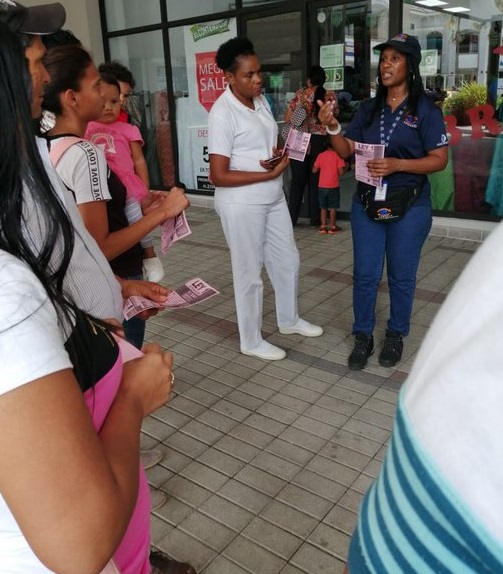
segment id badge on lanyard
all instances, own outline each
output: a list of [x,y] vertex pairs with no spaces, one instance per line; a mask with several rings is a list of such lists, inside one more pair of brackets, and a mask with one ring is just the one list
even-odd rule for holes
[[[381,111],[380,124],[380,139],[381,143],[388,147],[391,137],[403,114],[406,108],[408,101],[407,97],[399,107],[397,114],[391,126],[390,127],[387,135],[385,134],[384,123],[384,107]],[[388,185],[387,181],[383,180],[381,186],[376,187],[374,198],[375,201],[385,201],[386,199]]]
[[388,185],[387,181],[383,180],[381,186],[377,186],[375,190],[374,199],[374,201],[384,201],[386,200],[387,190]]

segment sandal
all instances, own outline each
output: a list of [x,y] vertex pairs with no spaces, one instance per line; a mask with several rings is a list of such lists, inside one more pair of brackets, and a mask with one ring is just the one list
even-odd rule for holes
[[344,230],[341,228],[337,226],[332,226],[328,232],[328,234],[333,235],[334,235]]
[[150,554],[151,574],[196,574],[195,569],[189,564],[176,561],[170,558],[161,551],[151,549]]
[[318,231],[319,234],[323,235],[327,234],[327,226],[320,226],[319,230]]

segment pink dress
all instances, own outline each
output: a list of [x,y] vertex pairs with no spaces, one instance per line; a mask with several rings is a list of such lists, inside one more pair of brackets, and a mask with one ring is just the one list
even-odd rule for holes
[[[150,547],[150,496],[145,471],[140,464],[139,469],[139,479],[138,498],[131,518],[128,527],[120,545],[113,556],[114,561],[121,574],[149,574],[151,570],[149,559]],[[122,366],[125,361],[141,355],[139,351],[123,339],[118,339],[121,353],[114,365],[106,375],[100,379],[98,383],[84,393],[84,399],[91,415],[96,432],[100,432],[118,390],[122,376]]]
[[119,121],[109,124],[92,121],[88,124],[85,135],[85,138],[89,140],[102,149],[105,153],[108,164],[112,170],[120,179],[126,188],[128,199],[134,199],[139,202],[145,198],[149,191],[146,187],[143,181],[135,172],[134,163],[131,153],[130,142],[138,142],[143,146],[144,142],[139,129],[133,125]]

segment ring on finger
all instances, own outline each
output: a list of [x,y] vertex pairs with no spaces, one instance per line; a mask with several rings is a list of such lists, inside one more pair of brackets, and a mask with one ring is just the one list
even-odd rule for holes
[[173,385],[174,387],[175,379],[173,372],[171,372],[170,384],[171,388]]

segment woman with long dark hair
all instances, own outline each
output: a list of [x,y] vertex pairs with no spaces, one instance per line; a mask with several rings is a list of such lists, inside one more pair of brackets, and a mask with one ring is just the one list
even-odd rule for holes
[[[129,224],[125,211],[127,198],[126,189],[116,174],[107,168],[105,153],[92,143],[84,140],[85,131],[89,121],[101,118],[103,103],[99,73],[89,53],[79,45],[62,45],[49,49],[43,61],[52,79],[45,85],[44,108],[55,115],[55,124],[46,136],[50,143],[51,157],[58,173],[65,184],[74,194],[76,202],[86,228],[96,241],[109,261],[114,273],[124,279],[142,279],[143,256],[140,241],[145,235],[169,218],[177,215],[190,205],[183,190],[175,187],[167,194],[149,194],[142,203],[158,201],[158,207],[148,212],[135,223]],[[124,323],[126,338],[140,349],[144,339],[145,322],[135,317]]]
[[317,157],[325,148],[326,129],[317,117],[320,109],[318,101],[324,102],[330,95],[325,88],[326,74],[323,68],[318,65],[313,65],[309,71],[305,87],[297,91],[294,98],[290,102],[285,113],[285,122],[289,122],[296,110],[303,110],[305,116],[300,129],[311,134],[310,145],[304,161],[290,161],[291,177],[292,175],[288,199],[288,205],[292,224],[296,225],[299,215],[306,185],[308,185],[308,196],[309,214],[311,225],[316,226],[320,225],[320,211],[318,203],[318,187],[319,173],[313,173],[312,169]]
[[[385,145],[384,158],[368,160],[367,166],[371,177],[382,178],[382,184],[378,188],[359,183],[352,202],[351,221],[354,253],[353,300],[355,345],[348,361],[349,369],[356,370],[363,369],[374,348],[373,331],[376,323],[375,310],[377,292],[386,258],[388,283],[390,298],[390,314],[379,362],[384,367],[394,366],[401,360],[403,348],[402,338],[408,335],[421,250],[430,230],[432,220],[428,174],[444,169],[447,163],[447,138],[441,113],[425,94],[419,70],[421,51],[419,43],[415,38],[404,34],[400,34],[374,48],[380,52],[377,93],[375,98],[362,103],[344,135],[330,102],[322,105],[319,116],[331,137],[332,146],[341,157],[347,159],[355,153],[355,142]],[[389,205],[393,197],[408,204],[401,219],[389,219]],[[369,217],[369,207],[384,204],[384,208],[379,214],[382,220]]]
[[[123,544],[121,558],[134,564],[134,573],[150,573],[147,488],[146,527],[142,533],[129,527],[138,507],[139,492],[146,483],[139,465],[140,430],[143,418],[166,402],[172,385],[172,355],[153,346],[143,358],[123,364],[123,352],[131,351],[105,323],[80,310],[67,291],[67,274],[74,247],[74,229],[47,173],[33,133],[33,111],[40,111],[44,83],[50,79],[42,63],[43,47],[39,36],[31,36],[25,46],[4,22],[5,11],[0,22],[0,112],[2,119],[0,138],[0,264],[3,279],[0,288],[0,358],[2,365],[0,388],[0,569],[15,574],[99,572]],[[14,2],[5,9],[17,13],[19,31],[32,14]],[[35,240],[26,225],[35,216],[43,235]],[[56,12],[59,5],[39,6],[40,11]]]

